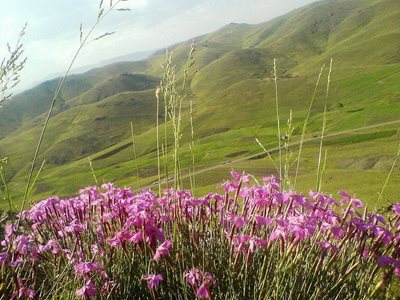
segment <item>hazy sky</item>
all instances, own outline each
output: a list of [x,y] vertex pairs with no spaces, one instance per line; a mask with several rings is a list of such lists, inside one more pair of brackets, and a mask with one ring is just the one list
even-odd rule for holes
[[[175,43],[215,30],[224,25],[233,22],[258,23],[269,20],[296,8],[315,1],[314,0],[163,0],[129,0],[120,4],[118,8],[130,8],[132,11],[113,11],[97,28],[93,38],[105,32],[117,31],[113,35],[92,43],[85,47],[74,67],[89,65],[134,52],[163,48]],[[0,60],[6,55],[6,42],[13,43],[24,23],[28,23],[27,33],[23,40],[26,54],[28,61],[25,69],[22,74],[20,89],[28,87],[53,74],[64,70],[71,59],[79,44],[79,27],[82,22],[84,30],[89,29],[96,20],[100,0],[0,0]],[[106,8],[109,4],[109,0],[104,0]]]

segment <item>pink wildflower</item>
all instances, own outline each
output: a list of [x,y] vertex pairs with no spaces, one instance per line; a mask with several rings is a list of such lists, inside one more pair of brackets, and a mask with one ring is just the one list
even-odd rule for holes
[[396,203],[398,204],[394,204],[392,207],[392,211],[398,216],[400,216],[400,203]]
[[33,289],[27,288],[24,286],[24,284],[23,280],[18,278],[17,281],[19,289],[18,292],[18,298],[25,298],[25,297],[30,299],[34,299],[35,293],[35,292]]
[[167,240],[159,246],[156,250],[156,252],[153,257],[153,260],[158,261],[161,257],[162,256],[167,256],[171,247],[172,247],[172,242],[168,240]]
[[163,276],[159,274],[157,275],[151,274],[147,274],[149,275],[146,275],[142,278],[148,282],[147,286],[150,290],[159,286],[160,282],[162,282],[164,280]]
[[87,298],[85,297],[91,298],[96,296],[96,287],[92,282],[91,280],[88,280],[82,288],[77,291],[76,291],[75,295],[78,297],[83,298]]
[[184,276],[186,279],[187,283],[193,287],[199,283],[202,277],[202,274],[200,270],[196,268],[192,268],[191,270],[186,272],[184,275]]
[[377,262],[380,267],[384,267],[392,264],[395,260],[392,258],[388,256],[384,255],[377,257]]
[[8,252],[4,252],[0,253],[0,268],[4,263],[5,261],[9,259],[10,256]]
[[74,266],[75,270],[75,273],[79,276],[85,276],[89,274],[93,271],[103,271],[103,269],[98,262],[82,262],[82,263],[78,263],[78,264]]
[[197,289],[196,293],[196,297],[200,298],[201,299],[210,299],[210,294],[207,287],[205,282]]

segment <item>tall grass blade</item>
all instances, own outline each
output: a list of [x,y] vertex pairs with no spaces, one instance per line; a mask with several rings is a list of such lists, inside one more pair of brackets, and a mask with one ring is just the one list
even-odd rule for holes
[[273,164],[277,172],[279,172],[279,168],[275,161],[272,157],[269,152],[262,144],[258,139],[259,138],[255,138],[255,140],[261,148],[268,156]]
[[305,121],[304,122],[301,135],[298,153],[296,170],[293,187],[295,189],[296,187],[298,175],[300,164],[300,160],[302,152],[302,149],[305,137],[305,134],[310,116],[311,115],[311,111],[315,98],[318,88],[319,84],[325,65],[323,65],[318,76],[317,82],[316,82],[313,94],[310,102]]
[[[393,172],[397,162],[400,156],[400,142],[399,144],[397,153],[393,162],[390,170],[388,174],[380,192],[379,193],[378,201],[376,202],[376,206],[382,198],[387,185]],[[386,202],[390,205],[392,205],[392,203],[385,198],[384,198]]]
[[277,76],[277,72],[276,59],[274,58],[273,64],[274,76],[275,96],[276,120],[277,122],[278,146],[279,156],[279,179],[282,180],[282,158],[281,139],[281,132],[280,123],[279,110],[278,91]]
[[[45,160],[44,159],[34,179],[33,180],[28,192],[28,196],[30,196],[32,193],[32,191],[34,187],[35,186],[37,181],[39,178],[45,164]],[[33,202],[30,203],[33,204]]]
[[122,0],[118,0],[104,13],[102,13],[86,35],[83,39],[75,53],[63,77],[61,77],[58,83],[53,96],[46,116],[45,121],[43,126],[37,143],[27,181],[23,198],[21,205],[20,212],[21,213],[26,202],[28,195],[35,167],[44,136],[46,132],[50,118],[54,108],[56,101],[59,97],[63,86],[76,60],[84,46],[91,36],[95,29],[98,25]]
[[15,206],[13,204],[12,197],[9,189],[7,180],[5,172],[4,167],[2,164],[0,167],[0,176],[3,183],[4,189],[3,195],[3,199],[5,200],[7,199],[10,211],[14,211],[15,210]]
[[93,167],[92,160],[91,161],[90,157],[88,157],[89,166],[91,171],[92,176],[96,184],[96,186],[99,186],[99,183]]
[[324,165],[324,166],[321,166],[321,162],[323,145],[323,141],[325,132],[326,124],[327,100],[328,102],[329,91],[331,79],[331,75],[332,69],[333,60],[331,57],[327,81],[324,110],[323,117],[323,123],[320,140],[319,154],[318,159],[317,174],[317,178],[316,189],[319,193],[321,190],[322,177],[323,169],[320,167],[324,168],[325,165],[327,152],[325,152]]
[[132,145],[133,154],[134,158],[136,173],[138,180],[138,187],[141,188],[141,183],[139,174],[139,170],[137,161],[137,157],[136,150],[134,134],[133,129],[133,122],[130,122],[131,131]]

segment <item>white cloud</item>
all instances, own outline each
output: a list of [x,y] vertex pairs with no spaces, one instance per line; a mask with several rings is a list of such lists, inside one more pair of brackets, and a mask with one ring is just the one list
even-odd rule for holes
[[147,6],[149,1],[147,0],[130,0],[123,3],[121,3],[120,7],[123,8],[135,9],[139,9],[143,8]]
[[[316,0],[253,0],[249,1],[237,0],[130,0],[120,3],[119,8],[131,8],[131,11],[111,13],[97,29],[93,37],[109,31],[116,31],[115,35],[100,40],[86,47],[82,52],[75,67],[94,64],[104,60],[134,52],[166,47],[177,42],[188,39],[198,35],[213,31],[230,22],[260,23],[300,6]],[[28,20],[28,32],[24,39],[28,63],[23,74],[24,87],[51,74],[63,71],[70,60],[79,43],[79,25],[82,21],[86,33],[97,17],[99,1],[93,0],[70,0],[66,1],[42,0],[36,0],[32,2],[25,0],[23,5],[18,1],[11,1],[1,5],[2,10],[8,11],[7,16],[0,17],[0,57],[4,56],[5,45],[6,41],[14,41],[24,22]],[[109,0],[104,0],[104,6],[108,8]]]

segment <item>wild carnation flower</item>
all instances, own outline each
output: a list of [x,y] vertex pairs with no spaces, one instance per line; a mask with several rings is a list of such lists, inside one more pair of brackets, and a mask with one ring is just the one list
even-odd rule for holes
[[149,275],[146,275],[142,278],[148,282],[147,286],[150,290],[155,288],[159,286],[160,282],[162,282],[164,279],[162,275],[158,274],[157,275],[151,274],[147,274]]
[[18,298],[23,298],[34,299],[35,293],[35,292],[33,289],[27,288],[24,286],[24,283],[22,279],[18,278],[17,281],[19,289],[18,290]]
[[268,226],[273,222],[273,219],[272,218],[264,217],[260,215],[256,215],[255,218],[255,222],[258,226],[262,226],[263,225],[267,227]]
[[143,239],[143,232],[140,230],[134,234],[129,241],[135,244],[136,244],[140,243]]
[[83,298],[91,298],[96,296],[96,287],[92,282],[91,280],[88,280],[82,288],[77,291],[76,291],[75,295],[78,297]]
[[185,272],[184,276],[186,279],[187,283],[193,287],[197,285],[200,281],[202,277],[202,274],[200,270],[196,268],[193,268],[189,271]]
[[101,288],[101,292],[107,292],[111,289],[116,285],[115,281],[108,281],[104,283]]
[[206,273],[203,278],[204,281],[203,282],[197,290],[196,293],[196,297],[200,298],[201,299],[211,299],[210,290],[210,288],[216,284],[217,282],[215,278],[212,274],[208,273]]
[[158,261],[161,257],[162,256],[167,256],[171,247],[172,247],[172,242],[168,240],[167,240],[159,246],[156,250],[156,252],[153,257],[153,260]]
[[394,274],[395,272],[396,277],[400,278],[400,264],[398,261],[395,267]]
[[196,297],[200,298],[201,299],[210,299],[210,294],[207,287],[205,282],[197,289],[196,293]]
[[10,256],[8,252],[4,252],[0,253],[0,268],[4,263],[5,261],[9,259]]
[[377,257],[377,262],[380,267],[384,267],[392,264],[395,260],[392,258],[388,256],[384,255]]
[[78,263],[74,268],[75,268],[75,273],[79,276],[85,276],[89,274],[93,271],[103,271],[103,269],[98,262],[83,262],[82,263]]
[[394,204],[392,207],[392,211],[398,216],[400,216],[400,203],[396,203],[398,204]]
[[1,241],[1,246],[5,247],[10,243],[12,234],[14,233],[16,228],[15,225],[13,226],[10,224],[5,227],[5,237],[3,241]]
[[85,231],[85,227],[81,224],[78,223],[78,221],[74,220],[71,224],[65,227],[65,232],[70,233],[80,233],[84,231]]

